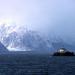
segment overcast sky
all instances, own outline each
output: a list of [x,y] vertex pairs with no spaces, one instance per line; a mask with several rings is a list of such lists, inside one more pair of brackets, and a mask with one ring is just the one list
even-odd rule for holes
[[6,19],[4,20],[9,19],[10,19],[14,22],[20,25],[26,25],[30,28],[34,30],[37,30],[42,32],[46,34],[53,34],[58,35],[64,38],[66,37],[74,39],[75,37],[75,0],[0,0],[0,21]]

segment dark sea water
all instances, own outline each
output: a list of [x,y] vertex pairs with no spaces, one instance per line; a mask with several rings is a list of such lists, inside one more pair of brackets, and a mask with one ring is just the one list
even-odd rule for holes
[[0,75],[75,75],[75,57],[74,56],[70,57],[62,57],[64,56],[60,57],[56,57],[50,56],[46,54],[44,55],[45,54],[40,55],[34,54],[31,55],[27,54],[3,54],[1,55],[0,56]]

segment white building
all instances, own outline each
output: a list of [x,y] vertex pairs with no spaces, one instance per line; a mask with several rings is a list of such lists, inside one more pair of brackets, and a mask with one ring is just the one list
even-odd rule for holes
[[57,51],[60,53],[65,53],[66,51],[66,49],[65,48],[61,48]]

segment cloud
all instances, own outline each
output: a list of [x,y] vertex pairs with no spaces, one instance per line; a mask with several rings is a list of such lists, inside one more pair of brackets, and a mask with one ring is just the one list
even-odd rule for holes
[[39,31],[46,34],[55,33],[57,35],[59,35],[63,37],[69,37],[74,38],[75,36],[74,31],[75,33],[74,26],[75,28],[74,24],[75,25],[74,19],[75,21],[75,1],[73,0],[40,0],[42,1],[38,0],[15,0],[11,1],[9,0],[5,1],[7,0],[4,0],[0,1],[0,19],[3,18],[9,17],[14,19],[17,20],[18,24],[22,25],[20,24],[26,25],[31,29]]

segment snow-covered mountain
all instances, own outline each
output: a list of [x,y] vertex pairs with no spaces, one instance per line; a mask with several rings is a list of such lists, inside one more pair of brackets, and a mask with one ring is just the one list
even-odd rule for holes
[[4,26],[0,27],[0,36],[1,34],[0,40],[8,49],[10,51],[31,51],[42,52],[46,52],[50,50],[51,46],[47,41],[36,32],[35,31],[27,30],[24,26],[22,27],[18,27],[20,26],[16,27],[12,26],[13,27],[9,26],[7,27],[6,25],[2,25]]
[[53,37],[53,38],[48,37],[50,38],[46,38],[42,36],[35,31],[29,30],[24,26],[9,25],[8,26],[5,24],[4,24],[0,26],[0,33],[1,37],[0,35],[0,40],[5,47],[10,51],[29,51],[44,52],[53,52],[53,51],[58,49],[62,47],[64,47],[68,49],[73,50],[75,49],[75,46],[65,42],[64,40],[59,37],[57,38]]

